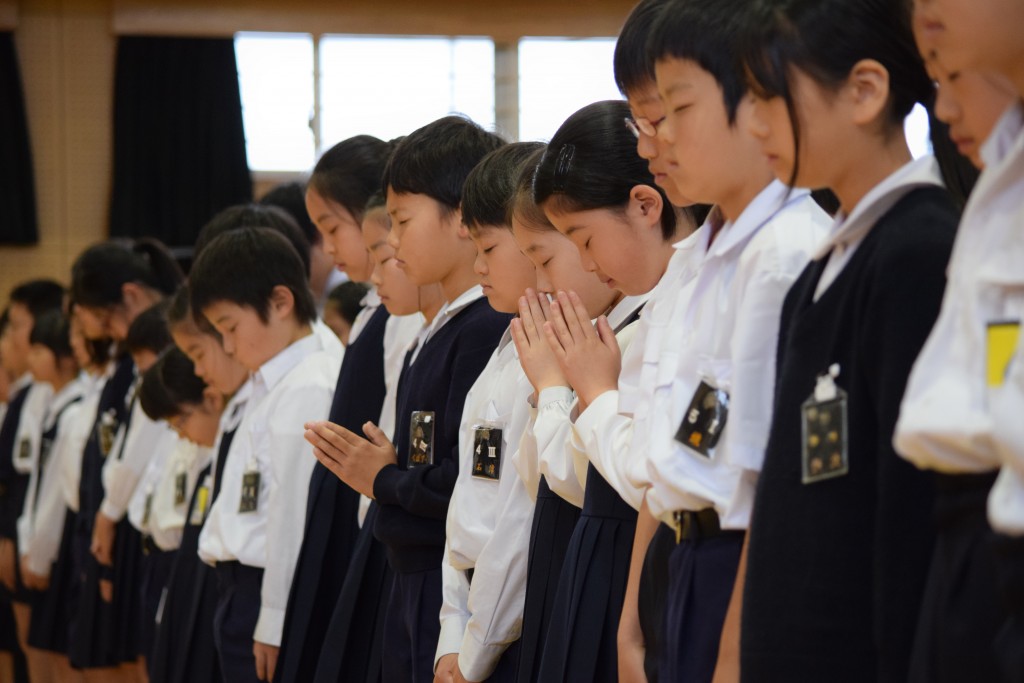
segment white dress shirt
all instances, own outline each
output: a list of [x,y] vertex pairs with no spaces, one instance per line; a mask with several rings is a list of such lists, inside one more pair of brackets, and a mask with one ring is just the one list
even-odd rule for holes
[[[232,443],[224,468],[223,483],[200,538],[200,555],[206,562],[237,561],[247,566],[264,568],[260,612],[253,638],[262,643],[279,646],[288,596],[303,536],[309,482],[315,460],[304,437],[304,424],[309,421],[327,419],[340,366],[339,353],[326,347],[323,336],[314,332],[287,347],[262,366],[250,379],[251,392],[244,416]],[[258,504],[256,511],[239,513],[243,478],[249,472],[259,472]]]
[[[644,344],[637,403],[634,409],[634,436],[641,431],[645,438],[634,439],[634,446],[646,449],[651,488],[647,493],[648,506],[655,517],[671,523],[673,512],[680,510],[698,511],[714,506],[725,529],[744,529],[748,526],[757,476],[762,465],[771,419],[777,341],[782,303],[789,288],[806,265],[810,255],[825,238],[831,220],[803,190],[791,190],[774,180],[752,201],[735,221],[726,224],[711,244],[709,223],[677,246],[679,288],[668,320],[652,319],[645,337],[637,339]],[[675,435],[702,380],[729,394],[728,418],[716,446],[707,458],[675,440]]]
[[26,556],[33,573],[48,575],[60,545],[66,508],[60,485],[60,449],[64,448],[70,426],[75,420],[75,413],[86,389],[85,382],[77,377],[53,396],[47,405],[41,432],[46,433],[56,424],[56,431],[45,463],[41,463],[38,455],[30,477],[23,510],[17,526],[21,556]]
[[[920,468],[952,473],[984,472],[998,469],[1000,461],[992,442],[992,417],[988,409],[986,378],[986,324],[1002,318],[1002,298],[990,296],[998,290],[983,280],[987,263],[992,261],[999,234],[1017,230],[998,213],[993,216],[992,175],[985,172],[975,188],[960,224],[947,271],[947,283],[939,316],[911,372],[902,402],[893,442],[897,453]],[[992,149],[1001,137],[995,134],[983,148],[995,167],[1010,149]],[[1015,129],[1020,130],[1020,118],[1017,112]]]
[[[164,458],[154,458],[129,508],[129,518],[139,531],[151,536],[156,546],[165,551],[177,549],[180,545],[184,527],[188,517],[188,506],[192,492],[197,485],[200,472],[209,464],[212,458],[212,451],[184,439],[179,438]],[[146,500],[150,495],[149,512],[145,525],[139,524],[145,516]],[[184,487],[179,489],[178,484],[183,476]],[[183,492],[183,499],[177,496]],[[144,493],[139,493],[145,487]]]
[[60,487],[66,506],[76,514],[79,509],[79,493],[82,461],[85,447],[95,422],[102,390],[112,371],[112,363],[99,375],[81,374],[85,387],[82,402],[71,409],[74,417],[70,417],[67,432],[67,439],[59,449],[55,449],[55,459],[60,462],[59,469]]
[[[533,390],[520,364],[510,333],[507,329],[492,356],[466,396],[459,434],[459,472],[448,510],[446,530],[447,544],[442,565],[442,582],[443,602],[440,615],[441,629],[436,658],[459,651],[472,614],[469,607],[470,587],[465,571],[475,567],[480,554],[493,535],[497,520],[517,476],[515,469],[510,463],[515,449],[519,446],[529,415],[529,398]],[[500,427],[502,431],[502,451],[497,480],[473,476],[475,427],[487,424]],[[497,585],[487,586],[488,590],[500,592],[503,588],[501,580]]]
[[[170,450],[177,439],[177,435],[167,422],[151,420],[142,409],[140,402],[133,398],[131,402],[132,412],[129,427],[120,429],[110,454],[104,463],[102,474],[104,497],[99,510],[109,519],[118,521],[124,517],[138,485],[151,460],[155,457],[162,457]],[[137,383],[129,394],[136,394]]]
[[43,431],[43,423],[47,407],[53,394],[52,387],[48,384],[33,381],[30,385],[20,416],[16,434],[12,459],[14,469],[18,474],[30,475],[35,467],[38,455],[40,439]]

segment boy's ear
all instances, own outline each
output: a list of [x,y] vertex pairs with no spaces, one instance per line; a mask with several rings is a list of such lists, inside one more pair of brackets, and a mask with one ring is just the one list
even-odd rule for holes
[[664,206],[664,202],[659,192],[648,185],[636,185],[630,192],[630,207],[633,213],[648,227],[659,224]]
[[888,105],[890,90],[889,72],[881,63],[872,59],[864,59],[854,65],[847,80],[847,87],[852,108],[853,122],[858,125],[865,126],[880,122]]
[[459,207],[450,210],[446,220],[454,222],[456,229],[456,233],[459,238],[468,240],[472,238],[468,228],[464,223],[462,219],[461,203]]
[[271,316],[276,318],[281,319],[290,315],[294,309],[295,303],[294,295],[290,289],[283,285],[276,285],[271,292],[269,305]]

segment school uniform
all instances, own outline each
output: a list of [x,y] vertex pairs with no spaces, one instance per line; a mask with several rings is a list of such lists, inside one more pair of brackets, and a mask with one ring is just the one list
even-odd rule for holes
[[986,400],[991,416],[992,444],[1000,465],[999,473],[988,499],[988,520],[995,531],[994,546],[996,580],[1000,605],[1004,613],[996,638],[996,654],[1003,680],[1014,681],[1024,677],[1024,653],[1019,646],[1024,633],[1024,536],[1024,484],[1021,465],[1024,442],[1020,421],[1024,384],[1020,322],[1024,316],[1023,279],[1019,271],[1021,248],[1018,226],[1022,212],[1020,188],[1024,169],[1024,108],[1018,103],[1004,115],[982,150],[986,163],[986,169],[973,193],[965,215],[962,232],[976,226],[976,235],[986,253],[983,264],[973,273],[974,326],[985,334],[986,376]]
[[[23,511],[29,487],[29,481],[37,461],[45,411],[53,393],[50,385],[31,381],[30,376],[23,379],[27,384],[24,395],[18,402],[19,382],[11,389],[15,397],[11,402],[16,409],[11,417],[17,419],[9,451],[5,445],[0,454],[0,538],[10,539],[15,547],[15,558],[20,556],[18,532],[18,521]],[[15,588],[13,592],[0,585],[0,595],[15,602],[24,603],[29,602],[30,596],[22,581],[20,566],[15,562]]]
[[[574,680],[585,681],[613,680],[617,677],[616,636],[629,567],[630,551],[635,531],[636,511],[623,501],[590,464],[587,469],[586,488],[582,510],[568,545],[554,597],[554,603],[540,661],[539,680]],[[607,316],[615,331],[620,348],[628,347],[646,297],[624,297]]]
[[[504,512],[496,533],[509,539],[508,543],[495,549],[496,554],[504,552],[505,557],[495,557],[495,562],[507,561],[509,583],[514,586],[520,579],[525,581],[517,681],[523,683],[537,680],[542,654],[566,551],[578,521],[584,497],[585,480],[581,483],[567,444],[571,427],[569,417],[575,396],[569,387],[549,387],[538,393],[536,409],[532,410],[521,445],[513,460],[523,485],[519,498],[525,493],[533,503],[529,535],[525,539],[525,555],[523,543],[513,543],[512,539],[523,541],[522,528],[517,518]],[[516,606],[499,604],[496,610],[514,610]],[[525,570],[525,579],[517,578]]]
[[483,297],[481,286],[475,286],[444,306],[433,321],[423,342],[414,350],[400,380],[395,441],[398,463],[384,467],[374,480],[374,497],[379,506],[374,526],[374,535],[386,545],[389,563],[395,575],[384,625],[382,677],[386,680],[431,681],[439,630],[438,614],[441,606],[441,564],[445,542],[445,522],[450,497],[458,474],[458,439],[465,396],[490,358],[511,317],[494,311]]
[[[73,667],[82,668],[116,666],[136,659],[137,648],[134,642],[135,621],[123,621],[137,613],[137,599],[133,590],[116,590],[113,603],[103,602],[98,591],[100,578],[113,580],[114,570],[109,567],[101,567],[90,551],[95,518],[104,497],[103,472],[107,460],[118,457],[132,417],[129,393],[136,379],[134,363],[129,355],[125,354],[116,361],[113,372],[103,387],[92,428],[83,452],[79,488],[79,511],[74,520],[75,529],[72,544],[72,568],[74,579],[71,594],[69,633],[69,657]],[[120,560],[133,562],[132,566],[122,566],[120,571],[129,573],[137,561],[129,546],[134,540],[136,552],[138,537],[126,522],[117,526],[114,553],[115,564]]]
[[1021,108],[1012,107],[983,148],[987,169],[975,189],[962,219],[947,272],[948,281],[939,318],[911,372],[893,442],[900,455],[921,469],[936,471],[935,542],[910,669],[910,681],[957,681],[972,677],[996,681],[1000,677],[994,642],[1006,615],[997,589],[993,534],[986,517],[986,504],[1000,464],[992,439],[992,416],[988,409],[989,324],[1013,319],[988,264],[998,261],[1011,224],[998,209],[999,193],[991,179],[999,181],[1000,164],[1012,150],[1022,128]]
[[[344,580],[358,532],[359,495],[318,462],[314,466],[309,485],[304,536],[287,605],[281,649],[274,680],[288,682],[310,681],[314,675],[325,633]],[[338,376],[328,420],[361,435],[363,423],[379,420],[385,392],[384,337],[390,315],[378,304],[363,309],[356,319]]]
[[529,400],[533,389],[520,364],[510,330],[506,330],[491,358],[466,396],[459,439],[459,470],[448,511],[446,526],[447,544],[442,565],[442,607],[440,613],[440,632],[435,661],[450,653],[458,654],[460,671],[470,680],[513,681],[518,663],[518,640],[521,623],[521,608],[505,613],[494,611],[501,594],[511,590],[523,595],[524,583],[517,588],[508,584],[504,567],[478,563],[490,544],[504,544],[506,539],[495,536],[499,513],[503,513],[518,475],[510,461],[522,438],[530,414]]
[[650,484],[646,499],[652,515],[676,529],[677,546],[670,555],[659,679],[669,681],[701,681],[712,679],[725,612],[732,593],[771,416],[776,331],[783,297],[827,232],[828,218],[806,191],[792,190],[775,180],[764,188],[733,221],[723,224],[712,242],[715,222],[722,220],[718,211],[695,234],[678,244],[666,280],[677,283],[675,296],[668,294],[669,305],[653,308],[646,334],[636,403],[634,433],[641,432]]
[[[380,681],[382,661],[383,625],[393,577],[387,561],[385,546],[373,534],[378,504],[361,495],[358,519],[360,526],[352,549],[349,563],[322,640],[322,646],[312,681],[320,683]],[[418,313],[407,316],[392,316],[387,319],[383,342],[385,393],[378,426],[391,439],[394,435],[396,398],[398,391],[398,381],[411,345],[426,326],[422,315]]]
[[938,315],[958,214],[941,181],[934,158],[909,163],[870,191],[848,217],[838,216],[831,236],[792,287],[783,304],[772,427],[757,490],[749,542],[741,637],[741,668],[744,681],[822,680],[843,681],[905,681],[932,547],[933,479],[896,455],[891,442],[907,377]]
[[220,595],[215,622],[215,635],[225,681],[255,680],[253,641],[280,647],[285,610],[303,534],[309,479],[315,461],[303,437],[305,422],[326,418],[340,363],[340,353],[315,332],[295,342],[266,362],[250,379],[251,392],[242,422],[232,442],[218,494],[200,538],[199,553],[203,560],[216,565]]
[[[28,548],[28,561],[33,573],[49,576],[49,588],[33,597],[28,642],[34,648],[64,654],[68,652],[68,626],[71,616],[72,590],[76,580],[73,570],[72,550],[78,504],[78,490],[83,452],[94,422],[101,392],[107,378],[105,374],[90,375],[84,373],[78,378],[82,392],[81,400],[67,406],[60,417],[57,435],[51,450],[49,473],[54,476],[58,503],[39,509],[31,542]],[[45,478],[41,486],[49,487]]]
[[249,399],[251,384],[247,381],[229,400],[222,415],[216,441],[212,450],[216,455],[197,475],[188,504],[188,511],[179,548],[170,572],[154,640],[153,655],[148,667],[152,683],[222,683],[220,664],[215,642],[214,622],[218,601],[217,575],[214,568],[205,563],[199,555],[200,536],[214,501],[219,493],[226,461]]

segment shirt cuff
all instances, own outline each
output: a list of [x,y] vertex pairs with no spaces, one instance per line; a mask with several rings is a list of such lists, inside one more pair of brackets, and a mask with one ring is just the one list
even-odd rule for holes
[[467,631],[466,635],[461,644],[461,651],[459,655],[459,667],[465,679],[469,681],[486,681],[494,672],[502,656],[509,647],[510,643],[485,644],[480,642]]
[[450,654],[459,654],[468,621],[468,615],[453,615],[440,621],[440,633],[434,663],[435,670],[440,659],[444,656]]
[[571,402],[574,398],[572,390],[568,387],[562,386],[556,386],[543,389],[538,396],[538,411],[551,404],[563,401],[567,403]]
[[576,430],[582,433],[596,431],[599,422],[607,415],[615,415],[618,410],[618,390],[609,390],[600,395],[581,413],[577,415],[574,422]]
[[261,607],[259,615],[253,635],[253,640],[268,645],[276,647],[280,647],[283,630],[283,625],[285,614],[284,610],[267,607]]
[[396,505],[399,501],[395,492],[403,473],[397,465],[391,464],[386,466],[379,472],[374,481],[373,488],[374,499],[380,504]]
[[100,512],[109,519],[115,522],[119,522],[124,517],[126,510],[116,505],[106,498],[105,497],[100,506]]

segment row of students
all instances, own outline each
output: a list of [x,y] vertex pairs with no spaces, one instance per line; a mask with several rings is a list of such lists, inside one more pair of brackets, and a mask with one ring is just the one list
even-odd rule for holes
[[[403,340],[371,305],[334,380],[301,369],[325,360],[300,262],[279,234],[258,227],[221,234],[199,253],[187,296],[208,343],[252,374],[222,431],[211,512],[196,542],[220,581],[212,631],[224,680],[630,680],[643,677],[671,680],[882,680],[1017,676],[1015,541],[1008,536],[991,551],[982,510],[1012,535],[1020,441],[1010,411],[1020,404],[1014,238],[1004,219],[1019,207],[1010,190],[1019,139],[1019,104],[1004,115],[984,151],[988,169],[964,219],[978,240],[959,239],[945,278],[958,215],[956,202],[932,157],[912,162],[900,127],[912,104],[932,97],[919,46],[931,69],[998,68],[1011,80],[1003,104],[1016,101],[1011,41],[994,25],[992,55],[967,54],[948,29],[954,0],[924,2],[917,48],[901,2],[743,3],[676,0],[642,3],[630,17],[616,56],[617,77],[630,103],[596,103],[569,118],[547,146],[507,145],[465,119],[445,118],[413,133],[393,148],[367,138],[348,140],[324,156],[307,191],[307,207],[337,264],[362,280],[372,259],[384,304],[413,323]],[[830,188],[840,208],[831,222],[801,186]],[[940,108],[939,113],[981,140],[991,133]],[[943,87],[942,96],[975,113],[978,101]],[[315,470],[298,440],[298,420],[321,465]],[[703,225],[693,224],[693,200],[714,206]],[[908,461],[951,473],[936,479],[896,455],[892,436]],[[382,184],[389,228],[368,193]],[[159,380],[170,395],[174,376],[161,367]],[[373,499],[364,518],[357,493]],[[192,378],[207,379],[196,356]],[[994,595],[1000,578],[1009,601]]]

